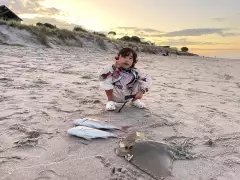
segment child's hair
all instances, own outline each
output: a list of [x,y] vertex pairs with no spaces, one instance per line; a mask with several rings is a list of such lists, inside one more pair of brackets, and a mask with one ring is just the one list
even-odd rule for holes
[[133,56],[133,63],[131,67],[132,68],[134,68],[136,63],[137,63],[138,59],[137,61],[137,53],[131,48],[122,48],[118,53],[118,57],[121,55],[123,57],[129,56],[131,52]]

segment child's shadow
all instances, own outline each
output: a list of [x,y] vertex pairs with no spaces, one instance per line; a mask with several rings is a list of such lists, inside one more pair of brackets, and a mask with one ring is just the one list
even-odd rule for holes
[[141,109],[133,106],[129,104],[127,104],[122,108],[120,112],[118,112],[121,107],[124,104],[122,103],[117,103],[115,107],[116,107],[116,110],[112,111],[106,111],[102,114],[102,118],[103,118],[110,122],[114,122],[114,124],[122,125],[126,125],[139,126],[143,125],[147,123],[152,123],[150,122],[155,120],[151,119],[151,113],[149,109]]
[[122,113],[126,112],[130,113],[128,112],[137,113],[143,113],[147,111],[148,109],[145,108],[141,109],[134,106],[129,103],[128,103],[124,105],[124,103],[116,103],[116,108],[115,112],[118,113]]

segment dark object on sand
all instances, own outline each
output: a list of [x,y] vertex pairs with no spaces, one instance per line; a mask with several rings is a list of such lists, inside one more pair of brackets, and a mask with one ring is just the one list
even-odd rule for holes
[[136,95],[128,95],[130,96],[125,96],[125,100],[126,100],[124,103],[117,112],[120,112],[124,106],[125,106],[129,99],[131,99],[135,98]]
[[205,144],[209,146],[213,146],[213,144],[214,144],[212,139],[209,139]]
[[[117,156],[124,157],[127,161],[136,166],[136,167],[155,179],[162,179],[168,176],[171,176],[172,167],[174,159],[181,159],[179,155],[181,155],[186,156],[182,159],[187,159],[187,153],[182,151],[181,153],[177,148],[161,142],[152,141],[148,140],[144,140],[140,137],[142,136],[137,133],[132,133],[124,139],[120,141],[120,142],[118,147],[114,149]],[[142,139],[143,140],[138,141],[140,139]]]
[[166,52],[161,55],[165,56],[169,56],[169,54],[170,53]]
[[120,150],[116,148],[115,153],[119,156],[123,156],[128,161],[132,164],[136,166],[136,167],[155,179],[161,179],[163,178],[171,175],[172,166],[173,162],[173,156],[168,150],[168,148],[166,144],[156,142],[152,141],[141,141],[143,142],[139,142],[135,143],[132,147],[131,145],[128,150],[124,153]]
[[173,155],[170,152],[167,145],[166,144],[152,141],[142,141],[144,142],[140,142],[136,143],[125,157],[127,160],[140,169],[154,178],[159,179],[166,177],[171,175],[173,161],[174,159]]

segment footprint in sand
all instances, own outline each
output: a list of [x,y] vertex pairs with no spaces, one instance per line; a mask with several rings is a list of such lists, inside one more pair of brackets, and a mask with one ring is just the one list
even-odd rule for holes
[[0,83],[2,87],[8,87],[12,86],[12,82],[15,80],[8,78],[0,78]]
[[43,171],[38,174],[40,176],[34,179],[35,180],[53,180],[58,179],[65,180],[69,180],[69,178],[65,176],[57,174],[54,170],[47,170]]
[[26,134],[27,136],[27,138],[38,138],[40,135],[40,131],[38,130],[31,130],[25,126],[20,124],[15,124],[9,127],[11,128],[8,129],[12,130],[15,130]]
[[145,176],[147,175],[142,175],[144,174],[139,172],[139,171],[131,169],[132,168],[119,168],[113,167],[111,170],[111,176],[109,180],[149,180],[153,178],[150,177]]
[[112,166],[111,161],[106,158],[102,156],[95,156],[95,158],[99,159],[101,163],[102,163],[105,168],[110,168],[110,176],[111,176],[109,180],[149,180],[153,178],[149,177],[141,172],[128,167],[129,168],[125,168]]
[[49,84],[48,82],[41,79],[38,79],[33,81],[34,84],[39,84],[41,85],[44,84],[42,85]]
[[19,156],[10,156],[8,157],[0,157],[0,165],[1,165],[5,163],[15,161],[20,162],[18,161],[23,160],[25,159]]
[[82,99],[78,102],[81,104],[101,104],[102,102],[98,99]]
[[111,165],[109,161],[108,163],[108,160],[105,158],[101,156],[96,156],[97,159],[100,159],[100,161],[104,166],[105,167],[109,167]]
[[236,83],[237,87],[240,88],[240,83]]
[[19,124],[15,124],[13,125],[8,129],[18,131],[25,134],[26,136],[19,140],[14,142],[14,143],[16,146],[17,147],[24,147],[28,146],[32,147],[37,145],[38,143],[39,137],[41,134],[42,133],[38,130],[32,130],[23,125]]
[[227,80],[233,79],[234,77],[227,74],[224,74],[224,78]]
[[77,85],[86,85],[90,82],[72,82],[72,84]]
[[85,79],[93,79],[93,75],[89,74],[90,75],[83,75],[82,78]]
[[4,82],[13,81],[12,79],[8,78],[0,78],[0,82]]
[[6,96],[0,95],[0,102],[7,101],[13,100],[12,99],[13,96]]

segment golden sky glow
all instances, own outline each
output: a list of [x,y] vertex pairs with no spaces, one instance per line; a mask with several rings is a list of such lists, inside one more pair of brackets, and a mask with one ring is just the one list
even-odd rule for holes
[[107,32],[111,30],[115,31],[119,37],[125,35],[136,35],[161,45],[169,45],[179,48],[183,46],[189,47],[190,51],[196,53],[206,55],[228,57],[240,57],[240,26],[239,22],[240,16],[240,0],[231,0],[231,3],[225,0],[212,1],[206,0],[169,0],[115,0],[2,0],[4,4],[8,6],[17,13],[20,17],[24,19],[24,23],[33,23],[46,21],[55,24],[59,27],[71,29],[77,24],[91,30]]

